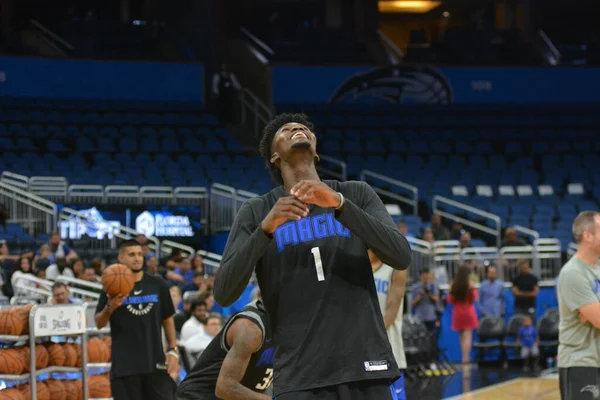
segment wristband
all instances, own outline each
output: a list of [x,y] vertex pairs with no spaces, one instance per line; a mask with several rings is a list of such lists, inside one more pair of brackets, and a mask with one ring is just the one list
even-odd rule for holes
[[176,352],[172,350],[168,352],[167,353],[167,354],[172,356],[178,359],[179,359],[179,354]]
[[345,199],[342,193],[341,192],[337,192],[337,193],[340,197],[340,204],[334,209],[339,210],[343,207],[343,206],[345,202]]

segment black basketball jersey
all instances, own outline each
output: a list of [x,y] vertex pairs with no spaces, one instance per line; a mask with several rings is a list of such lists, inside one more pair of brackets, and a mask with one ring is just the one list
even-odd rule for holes
[[261,229],[261,222],[279,198],[287,195],[280,186],[263,196],[249,199],[240,210],[231,232],[215,282],[215,296],[217,301],[230,302],[243,288],[243,279],[248,280],[254,265],[262,296],[272,324],[275,347],[274,372],[274,396],[284,393],[369,379],[395,379],[399,373],[384,326],[367,251],[368,246],[387,264],[398,269],[406,269],[412,260],[409,244],[396,228],[384,205],[370,186],[363,182],[324,181],[331,187],[344,195],[346,201],[343,211],[312,206],[307,217],[281,225],[270,238]]
[[245,373],[240,384],[254,391],[263,393],[271,386],[273,378],[273,343],[271,339],[271,332],[266,311],[259,300],[246,306],[242,311],[232,316],[225,326],[202,353],[192,369],[180,385],[177,391],[177,398],[184,400],[193,400],[216,399],[215,394],[216,385],[222,364],[229,350],[226,338],[228,329],[232,326],[233,322],[240,318],[245,318],[255,323],[263,333],[263,343],[261,349],[252,355]]

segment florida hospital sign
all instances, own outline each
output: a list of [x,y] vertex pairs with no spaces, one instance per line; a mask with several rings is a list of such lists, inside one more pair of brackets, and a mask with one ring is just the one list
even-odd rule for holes
[[148,211],[145,211],[136,218],[136,231],[148,236],[165,237],[193,237],[194,235],[193,229],[188,216],[180,216],[168,215],[161,213],[152,213]]

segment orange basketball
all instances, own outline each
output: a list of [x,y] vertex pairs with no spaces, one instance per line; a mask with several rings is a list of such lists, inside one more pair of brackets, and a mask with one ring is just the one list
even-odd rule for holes
[[49,392],[51,400],[67,400],[67,392],[64,383],[59,380],[49,379],[45,381],[47,385]]
[[75,367],[82,367],[82,359],[81,355],[82,353],[81,349],[81,345],[77,344],[72,344],[73,348],[74,347],[76,354],[76,360]]
[[88,385],[89,393],[89,398],[110,398],[111,396],[110,382],[108,378],[102,375],[96,375],[89,377]]
[[65,355],[65,359],[64,366],[69,367],[75,367],[77,362],[77,353],[75,347],[71,344],[62,344]]
[[30,349],[29,344],[22,346],[12,348],[17,351],[22,359],[23,363],[23,370],[25,373],[29,373],[31,364],[30,363]]
[[88,341],[87,346],[88,363],[103,363],[108,362],[110,354],[109,353],[104,342],[98,338],[93,338]]
[[8,388],[10,389],[5,389],[0,391],[0,400],[25,400],[21,392],[16,388]]
[[80,400],[82,397],[82,382],[79,380],[67,380],[63,382],[67,393],[66,400]]
[[25,400],[31,400],[31,387],[29,382],[23,384],[21,384],[17,386],[18,389],[22,395],[24,399]]
[[24,363],[23,356],[18,350],[14,349],[2,349],[0,352],[0,374],[19,375],[23,373]]
[[50,392],[48,387],[46,383],[41,381],[38,381],[36,385],[36,400],[52,400],[50,396]]
[[64,366],[66,357],[65,352],[62,346],[57,343],[49,342],[45,344],[47,352],[48,351],[49,359],[48,366]]
[[110,297],[114,297],[120,294],[126,297],[130,293],[134,286],[134,279],[133,274],[129,268],[121,264],[113,264],[104,271],[101,278],[102,285],[105,291]]
[[7,335],[20,336],[23,331],[23,323],[17,314],[11,310],[3,310],[0,313],[0,334]]
[[34,305],[30,304],[24,306],[12,308],[11,310],[17,317],[21,322],[23,327],[21,335],[29,334],[29,318],[30,312]]

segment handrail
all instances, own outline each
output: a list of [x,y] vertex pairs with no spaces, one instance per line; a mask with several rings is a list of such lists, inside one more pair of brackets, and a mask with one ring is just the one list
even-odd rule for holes
[[[241,111],[241,117],[242,123],[246,124],[249,118],[247,108],[249,109],[254,117],[253,122],[254,136],[256,139],[260,135],[262,128],[268,124],[273,117],[273,111],[252,92],[247,88],[242,88],[241,93],[240,100],[242,104]],[[264,124],[259,127],[259,123]]]
[[44,198],[24,190],[16,186],[10,184],[4,181],[0,181],[0,194],[2,194],[13,198],[14,200],[47,214],[48,221],[50,221],[50,229],[53,230],[56,228],[57,218],[57,208],[56,204]]
[[74,47],[68,42],[41,24],[41,23],[34,19],[30,19],[30,22],[39,29],[43,32],[50,36],[53,39],[57,41],[70,50],[74,50]]
[[0,180],[7,183],[25,190],[29,189],[29,177],[19,174],[8,171],[3,171],[0,177]]
[[408,198],[399,194],[380,188],[376,186],[372,186],[376,193],[384,195],[413,207],[414,211],[414,215],[418,215],[418,206],[419,196],[417,187],[409,184],[374,172],[369,170],[362,170],[360,176],[360,180],[366,182],[368,177],[370,177],[410,191],[413,195],[413,199]]
[[555,47],[551,40],[544,31],[540,29],[539,31],[539,35],[542,40],[547,47],[549,49],[553,56],[555,61],[554,63],[551,62],[552,65],[557,65],[560,61],[561,55],[559,50]]
[[400,48],[397,47],[381,30],[377,30],[377,32],[382,41],[386,44],[387,48],[390,50],[388,54],[390,58],[391,63],[394,65],[399,65],[402,59],[403,59],[404,55]]
[[328,174],[342,181],[347,181],[347,165],[344,161],[328,156],[324,155],[320,155],[320,159],[329,163],[338,165],[342,172],[337,172],[325,167],[321,165],[317,165],[317,169],[319,172],[323,172]]
[[162,249],[166,247],[170,249],[171,251],[167,252],[166,250],[165,253],[170,254],[174,248],[178,249],[192,256],[196,253],[195,249],[189,246],[178,243],[173,241],[168,240],[164,240],[160,242],[161,250],[161,254],[163,253]]
[[245,36],[265,51],[270,55],[274,55],[274,51],[267,45],[250,32],[249,30],[244,27],[241,27],[240,30]]
[[[482,232],[487,233],[496,237],[497,246],[501,247],[501,219],[499,216],[450,199],[439,195],[435,195],[432,203],[433,212],[445,218],[458,222],[476,229]],[[495,223],[496,229],[492,229],[486,226],[449,213],[441,210],[438,207],[438,203],[446,203],[446,204],[483,217],[491,220]]]
[[524,227],[520,225],[515,225],[511,227],[516,231],[530,236],[535,240],[540,239],[540,235],[537,231]]
[[80,279],[69,277],[64,275],[60,275],[56,278],[56,282],[61,282],[67,284],[75,284],[80,286],[84,286],[95,289],[102,289],[103,287],[101,283],[88,281]]

